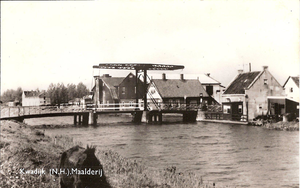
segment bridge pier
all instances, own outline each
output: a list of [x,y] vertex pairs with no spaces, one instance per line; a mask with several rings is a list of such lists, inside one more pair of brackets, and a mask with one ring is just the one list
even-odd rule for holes
[[147,116],[146,116],[148,124],[149,123],[153,123],[151,122],[160,123],[161,125],[162,121],[162,112],[158,111],[149,111],[151,112],[147,112]]
[[87,113],[85,114],[75,114],[74,117],[74,125],[88,125],[89,123],[89,114]]
[[82,115],[79,114],[78,117],[78,121],[79,125],[82,125]]
[[136,123],[141,123],[142,122],[143,112],[144,111],[137,111],[133,113],[133,122]]
[[88,124],[91,125],[96,125],[97,123],[98,115],[93,111],[91,112],[89,112],[88,117]]
[[87,114],[83,114],[82,117],[82,125],[88,125],[89,121],[89,114],[85,113]]
[[190,111],[186,112],[183,112],[183,122],[196,122],[197,116],[197,111]]
[[77,125],[77,115],[74,115],[74,120],[73,124],[76,125]]

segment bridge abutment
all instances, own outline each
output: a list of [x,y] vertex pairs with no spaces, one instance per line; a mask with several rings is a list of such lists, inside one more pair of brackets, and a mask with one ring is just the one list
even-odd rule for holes
[[184,112],[183,115],[183,122],[196,122],[197,116],[197,111],[187,111],[189,112]]
[[141,123],[142,121],[144,112],[142,111],[137,111],[133,113],[133,122],[136,123]]
[[152,122],[156,123],[160,123],[161,125],[162,121],[162,112],[160,111],[150,111],[145,113],[147,113],[146,119],[147,117],[147,123],[152,123]]

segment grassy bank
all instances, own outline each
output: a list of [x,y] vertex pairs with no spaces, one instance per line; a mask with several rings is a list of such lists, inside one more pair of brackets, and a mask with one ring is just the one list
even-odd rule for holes
[[273,123],[267,123],[261,126],[268,129],[280,130],[293,131],[299,131],[299,122],[285,122],[279,121],[281,122]]
[[[82,144],[73,142],[72,138],[61,136],[55,138],[51,138],[44,135],[43,131],[32,128],[25,124],[11,121],[1,121],[1,137],[0,141],[1,156],[0,187],[59,187],[58,177],[49,174],[49,169],[58,168],[60,157],[63,151],[73,146]],[[159,170],[147,167],[145,164],[124,158],[117,153],[110,150],[101,151],[97,149],[96,155],[101,162],[109,182],[114,187],[126,187],[130,188],[135,187],[176,187],[180,188],[187,187],[219,187],[218,185],[214,186],[212,182],[204,184],[201,177],[192,173],[184,174],[176,172],[176,167],[166,167],[165,170]],[[46,173],[42,175],[28,174],[21,174],[19,170],[24,168],[26,170],[44,169]]]

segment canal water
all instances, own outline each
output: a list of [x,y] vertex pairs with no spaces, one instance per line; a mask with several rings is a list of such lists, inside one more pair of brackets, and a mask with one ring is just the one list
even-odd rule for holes
[[[124,122],[121,117],[112,117],[108,118],[103,118],[100,124],[96,127],[91,126],[87,127],[51,129],[46,130],[46,134],[51,135],[67,135],[73,137],[75,141],[80,141],[86,144],[91,144],[95,145],[100,149],[111,149],[128,158],[144,161],[148,166],[163,169],[172,166],[176,166],[176,172],[193,172],[202,176],[204,181],[215,182],[219,185],[227,185],[239,187],[299,187],[299,132],[269,130],[259,127],[213,123],[205,123],[201,122],[186,124],[178,122],[170,122],[159,125],[154,125],[144,124],[136,125],[129,122],[121,123]],[[67,121],[72,122],[72,117]],[[35,119],[30,122],[34,124]],[[64,124],[67,120],[62,121]]]

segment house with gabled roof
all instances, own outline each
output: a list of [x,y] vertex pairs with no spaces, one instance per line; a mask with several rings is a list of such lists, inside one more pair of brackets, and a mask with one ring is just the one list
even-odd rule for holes
[[285,90],[285,95],[286,93],[287,98],[292,99],[293,99],[298,102],[299,102],[300,91],[299,86],[299,76],[289,76],[287,80],[286,81],[283,86]]
[[51,103],[50,98],[46,97],[46,93],[45,91],[41,92],[35,91],[31,90],[33,91],[23,91],[22,96],[22,106],[37,106],[50,105]]
[[201,74],[197,76],[197,77],[205,89],[208,94],[209,95],[217,102],[220,104],[221,104],[221,96],[224,91],[225,91],[225,88],[222,84],[221,86],[221,82],[220,82],[215,79],[211,77],[210,73],[206,73],[208,74]]
[[113,77],[108,74],[105,74],[100,77],[101,76],[94,76],[95,80],[95,86],[92,88],[93,96],[92,98],[94,102],[94,104],[98,105],[102,104],[119,103],[118,88],[120,83],[123,81],[124,77]]
[[267,115],[269,111],[268,96],[284,96],[284,89],[271,73],[268,70],[268,66],[263,66],[263,71],[245,72],[239,71],[239,73],[233,80],[229,85],[225,91],[222,96],[223,118],[227,120],[248,121],[253,119],[258,116]]
[[295,77],[289,76],[289,77],[284,84],[284,86],[285,96],[268,96],[269,112],[270,115],[274,115],[276,119],[277,120],[284,115],[286,116],[285,120],[291,121],[298,117],[299,119],[299,93],[300,95],[299,88],[299,77]]
[[158,108],[152,104],[155,100],[160,106],[160,108],[166,108],[166,106],[172,108],[179,108],[184,105],[198,107],[205,104],[206,105],[213,100],[207,93],[204,88],[201,84],[199,80],[195,79],[184,79],[183,74],[181,74],[181,79],[166,79],[165,74],[163,74],[161,79],[151,79],[151,82],[148,87],[148,95],[147,97],[152,109]]
[[208,104],[211,105],[211,103],[217,103],[221,104],[221,96],[224,91],[225,91],[225,87],[220,84],[222,83],[218,81],[212,77],[211,77],[210,73],[202,74],[204,73],[198,74],[174,74],[168,74],[162,73],[164,74],[148,74],[150,75],[152,79],[157,79],[162,78],[162,75],[167,79],[181,79],[181,75],[183,75],[186,80],[191,79],[195,79],[199,80],[205,90],[210,97],[215,100]]
[[136,101],[136,94],[138,95],[138,99],[142,99],[142,91],[145,90],[145,89],[141,81],[138,79],[139,84],[138,85],[138,90],[136,87],[136,77],[134,74],[130,73],[125,77],[113,77],[108,74],[104,74],[103,76],[95,76],[95,85],[92,90],[93,94],[93,100],[94,104],[98,105],[103,104],[107,104],[130,103],[135,103]]

